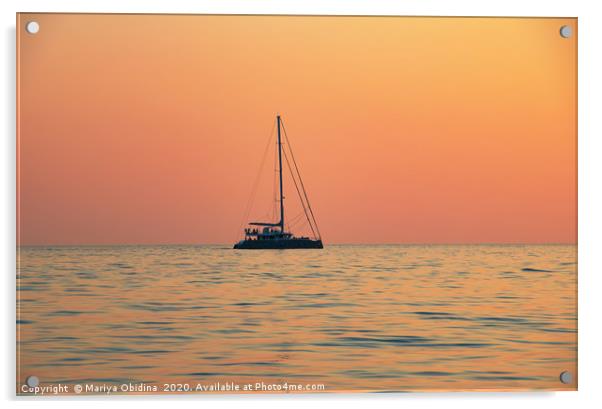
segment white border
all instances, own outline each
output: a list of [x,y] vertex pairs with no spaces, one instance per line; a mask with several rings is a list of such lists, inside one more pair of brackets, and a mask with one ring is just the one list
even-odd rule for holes
[[[293,407],[342,405],[346,407],[385,406],[392,407],[501,408],[531,405],[552,408],[599,406],[602,401],[598,392],[598,374],[602,369],[600,357],[600,326],[602,261],[602,242],[599,238],[602,231],[602,195],[600,190],[602,170],[602,125],[601,83],[602,69],[602,15],[598,1],[458,0],[307,0],[303,1],[285,0],[200,0],[193,2],[182,0],[151,1],[117,0],[55,0],[51,1],[35,0],[9,1],[0,1],[3,40],[0,68],[3,89],[0,105],[3,129],[0,185],[2,225],[1,246],[3,266],[2,273],[2,353],[0,377],[1,396],[10,405],[62,407],[99,406],[129,407],[133,404],[154,408],[174,403],[192,407],[214,406],[263,408],[268,407]],[[84,402],[80,399],[18,399],[14,397],[15,373],[15,308],[14,304],[15,230],[15,12],[114,12],[232,14],[317,14],[531,16],[579,17],[579,383],[579,392],[547,393],[462,393],[391,395],[375,394],[371,395],[285,396],[190,396],[168,397],[94,398]]]

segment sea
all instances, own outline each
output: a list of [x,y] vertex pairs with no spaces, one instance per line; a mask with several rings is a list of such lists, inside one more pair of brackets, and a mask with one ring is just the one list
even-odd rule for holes
[[[40,386],[64,385],[68,394],[189,393],[291,393],[564,390],[577,389],[577,245],[499,245],[328,245],[322,250],[235,250],[225,245],[21,246],[17,256],[17,394],[40,394]],[[38,389],[30,387],[28,377],[36,377]]]

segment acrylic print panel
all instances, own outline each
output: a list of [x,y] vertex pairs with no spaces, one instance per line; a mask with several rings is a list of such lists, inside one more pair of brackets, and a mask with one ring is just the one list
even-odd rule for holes
[[18,94],[17,394],[303,393],[489,390],[573,390],[577,389],[576,96],[577,19],[569,18],[468,18],[177,15],[18,14]]

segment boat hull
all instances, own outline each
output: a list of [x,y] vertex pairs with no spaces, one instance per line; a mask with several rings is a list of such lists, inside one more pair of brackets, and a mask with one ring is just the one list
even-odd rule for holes
[[235,244],[233,248],[236,249],[251,250],[274,249],[322,249],[323,245],[321,240],[301,239],[277,239],[275,240],[243,240]]

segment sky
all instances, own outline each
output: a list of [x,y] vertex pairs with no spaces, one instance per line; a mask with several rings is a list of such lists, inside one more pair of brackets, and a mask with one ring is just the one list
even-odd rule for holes
[[[242,219],[277,114],[282,115],[324,243],[577,243],[577,168],[576,19],[251,16],[21,14],[18,18],[17,163],[18,240],[20,245],[57,244],[233,243],[239,238]],[[268,154],[270,163],[264,167],[251,218],[268,217],[272,206],[273,157]],[[285,179],[285,205],[290,218],[299,213],[290,181]],[[34,20],[41,25],[35,36],[24,31],[25,23]],[[561,25],[571,25],[574,35],[567,39],[559,36]]]

